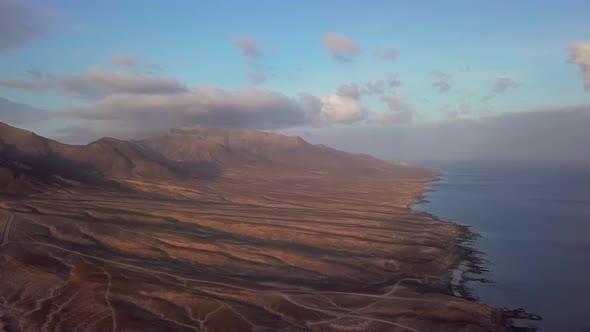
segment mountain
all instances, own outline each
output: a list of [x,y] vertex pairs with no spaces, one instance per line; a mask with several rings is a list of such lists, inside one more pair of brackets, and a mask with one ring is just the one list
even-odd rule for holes
[[161,179],[175,179],[192,175],[199,175],[198,170],[193,165],[171,161],[135,142],[130,142],[109,138],[105,138],[86,145],[68,145],[39,136],[31,132],[0,123],[0,182],[8,184],[3,191],[10,192],[26,192],[30,190],[53,184],[67,184],[73,182],[80,184],[91,185],[109,186],[115,184],[111,179],[122,178]]
[[170,159],[178,161],[205,161],[214,162],[226,167],[239,167],[248,166],[271,167],[276,166],[335,173],[355,173],[388,172],[398,176],[416,176],[431,175],[432,173],[424,169],[386,162],[365,154],[352,154],[321,145],[314,145],[309,143],[297,136],[287,136],[275,133],[240,129],[220,128],[214,128],[201,126],[172,129],[166,134],[139,141],[144,145],[160,153]]
[[64,156],[63,152],[73,155],[77,149],[75,146],[69,146],[38,136],[31,132],[19,129],[0,123],[0,182],[6,185],[0,186],[0,192],[9,193],[25,193],[51,185],[67,185],[73,182],[101,186],[114,184],[102,176],[90,164],[82,162],[76,159],[70,159]]
[[211,128],[201,126],[171,129],[168,133],[144,140],[124,141],[113,138],[103,138],[86,145],[69,145],[39,136],[31,132],[0,123],[0,181],[6,184],[0,192],[26,192],[49,185],[115,186],[117,179],[128,178],[154,181],[171,180],[180,180],[194,177],[212,179],[221,176],[224,169],[244,169],[248,167],[257,167],[271,170],[294,170],[356,175],[371,174],[377,172],[403,177],[422,177],[434,175],[429,170],[389,163],[367,155],[347,153],[321,145],[313,145],[300,138],[273,133],[239,129]]

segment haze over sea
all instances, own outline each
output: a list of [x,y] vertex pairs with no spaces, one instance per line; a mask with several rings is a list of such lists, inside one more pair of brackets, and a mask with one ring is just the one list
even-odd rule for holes
[[590,251],[590,167],[547,166],[516,164],[455,163],[430,165],[444,171],[443,176],[432,185],[432,191],[425,194],[427,202],[417,205],[416,209],[426,211],[447,220],[470,226],[472,230],[482,235],[473,245],[484,253],[489,271],[483,277],[493,280],[491,284],[476,282],[467,283],[482,302],[511,309],[520,308],[542,316],[543,321],[533,323],[543,331],[590,331],[588,316],[590,308],[590,259],[588,255]]

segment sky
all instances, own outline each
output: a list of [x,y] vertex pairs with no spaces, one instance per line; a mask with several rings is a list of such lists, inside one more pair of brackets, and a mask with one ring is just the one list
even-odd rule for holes
[[590,2],[582,0],[466,1],[149,1],[0,0],[0,120],[67,142],[84,143],[106,136],[135,137],[170,127],[199,124],[292,132],[325,137],[324,133],[373,132],[373,128],[387,132],[406,131],[412,128],[456,127],[456,123],[494,122],[491,118],[511,119],[511,114],[526,114],[533,126],[538,112],[578,113],[590,104]]

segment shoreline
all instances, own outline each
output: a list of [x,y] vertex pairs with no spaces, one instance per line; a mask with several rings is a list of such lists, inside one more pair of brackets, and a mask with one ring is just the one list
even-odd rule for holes
[[476,232],[472,231],[469,225],[461,224],[455,221],[444,219],[432,213],[416,208],[418,205],[431,202],[426,196],[428,192],[435,192],[434,185],[443,179],[444,173],[440,172],[439,174],[429,179],[423,181],[423,190],[417,194],[414,201],[407,205],[407,208],[427,215],[433,219],[443,223],[447,223],[455,225],[458,231],[456,239],[454,243],[459,251],[459,259],[449,267],[448,276],[449,290],[451,295],[488,306],[495,309],[498,313],[500,322],[513,331],[525,332],[523,331],[533,332],[540,331],[535,327],[530,325],[525,327],[515,326],[515,320],[523,321],[533,321],[542,320],[542,317],[528,312],[522,308],[514,309],[502,308],[486,303],[482,303],[478,297],[474,294],[474,290],[467,285],[468,282],[494,283],[493,281],[483,278],[469,278],[467,274],[478,275],[482,275],[489,270],[486,267],[488,260],[483,257],[484,253],[477,249],[474,245],[476,240],[483,235]]
[[[483,266],[487,262],[482,256],[482,252],[473,247],[474,241],[482,235],[471,230],[470,227],[451,220],[446,220],[436,215],[426,211],[415,208],[421,204],[430,202],[426,196],[427,193],[437,191],[433,187],[437,182],[441,181],[444,175],[442,172],[437,175],[427,180],[423,181],[423,190],[416,196],[414,201],[406,206],[410,209],[422,213],[437,221],[444,223],[452,224],[457,228],[458,232],[454,243],[459,250],[460,260],[454,263],[451,267],[449,273],[450,290],[452,295],[473,301],[479,302],[477,297],[473,296],[473,291],[466,285],[467,281],[473,280],[466,277],[467,272],[480,275],[488,270]],[[483,282],[490,282],[489,280],[483,279],[476,279]]]

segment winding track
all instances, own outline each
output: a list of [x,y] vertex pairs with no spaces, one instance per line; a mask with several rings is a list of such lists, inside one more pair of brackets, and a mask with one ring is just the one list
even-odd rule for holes
[[[142,271],[152,274],[167,276],[180,280],[227,287],[240,290],[261,293],[271,293],[280,295],[289,302],[300,307],[312,310],[333,316],[336,320],[342,318],[358,318],[370,321],[379,322],[414,332],[422,332],[409,326],[382,319],[359,315],[358,312],[368,308],[375,304],[347,312],[335,311],[320,308],[297,302],[287,295],[289,293],[310,293],[308,291],[293,289],[285,289],[267,290],[255,289],[219,282],[184,277],[162,271],[154,270],[91,255],[68,249],[55,245],[42,242],[32,241],[19,241],[19,243],[26,243],[43,246],[56,249],[83,257],[89,258],[119,266]],[[380,295],[359,293],[339,292],[332,291],[326,292],[312,292],[315,294],[334,294],[359,296],[371,298],[396,300],[411,300],[429,302],[429,300],[404,297],[394,295],[400,286],[402,282],[409,281],[423,282],[421,280],[412,278],[405,278],[396,282],[390,291]],[[223,296],[223,294],[212,292],[208,292],[216,295]]]
[[2,237],[0,239],[0,247],[1,247],[7,244],[10,231],[14,217],[14,216],[15,215],[10,212],[2,210],[0,210],[0,214],[1,214],[5,215],[6,219]]
[[[138,266],[91,255],[61,247],[57,245],[35,241],[18,241],[19,243],[44,246],[83,257],[97,260],[130,269],[138,270],[150,274],[160,275],[170,277],[179,280],[226,287],[244,291],[259,293],[270,293],[277,294],[290,303],[300,307],[332,316],[333,318],[317,322],[315,324],[329,323],[344,318],[354,318],[381,323],[413,332],[421,332],[418,330],[406,325],[379,318],[362,315],[361,312],[376,305],[379,302],[385,300],[402,300],[430,302],[429,300],[397,296],[395,294],[403,282],[410,281],[422,283],[423,280],[412,278],[406,278],[399,280],[386,292],[382,294],[373,294],[349,292],[327,291],[315,291],[313,294],[358,296],[368,298],[372,298],[378,301],[363,307],[347,311],[335,310],[329,310],[326,308],[321,308],[296,301],[289,294],[308,294],[309,290],[293,289],[256,289],[220,282],[185,277],[166,272]],[[9,235],[14,217],[13,213],[4,210],[0,210],[0,214],[5,217],[5,223],[2,236],[0,239],[0,247],[7,244]],[[116,320],[113,316],[113,329],[116,330]],[[213,292],[210,293],[217,295],[224,295]]]

